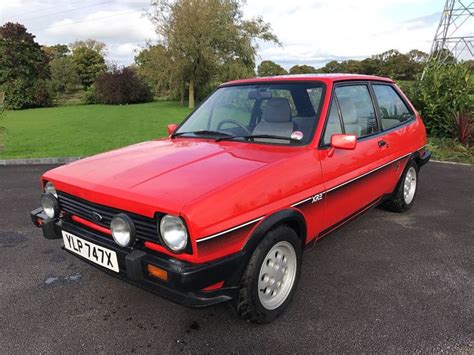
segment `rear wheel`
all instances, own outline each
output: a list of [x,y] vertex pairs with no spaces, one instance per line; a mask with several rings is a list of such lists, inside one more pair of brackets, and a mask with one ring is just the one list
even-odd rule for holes
[[396,189],[391,198],[383,205],[386,209],[397,212],[404,212],[408,210],[413,206],[415,199],[417,190],[418,182],[418,176],[419,168],[414,160],[410,160],[407,165],[405,170],[401,177]]
[[239,298],[236,309],[241,318],[259,323],[269,323],[282,313],[291,301],[298,282],[301,270],[302,249],[300,241],[295,231],[287,226],[280,226],[269,232],[255,250],[243,275]]

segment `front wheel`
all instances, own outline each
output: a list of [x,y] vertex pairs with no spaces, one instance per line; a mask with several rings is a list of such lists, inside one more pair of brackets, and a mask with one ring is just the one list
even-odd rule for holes
[[419,170],[418,166],[414,160],[410,160],[407,165],[405,170],[401,177],[399,182],[392,196],[383,206],[387,209],[396,212],[404,212],[410,209],[414,203],[416,195],[418,183],[418,174]]
[[301,273],[302,245],[295,231],[287,226],[281,226],[269,231],[253,253],[242,279],[242,283],[237,307],[237,311],[241,318],[259,323],[269,323],[281,314],[286,309],[292,298]]

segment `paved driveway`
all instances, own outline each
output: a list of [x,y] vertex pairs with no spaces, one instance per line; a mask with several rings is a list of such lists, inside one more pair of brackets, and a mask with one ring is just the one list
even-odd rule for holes
[[431,163],[421,172],[421,182],[416,205],[408,214],[395,214],[375,209],[324,239],[305,255],[302,278],[293,303],[282,317],[270,325],[260,326],[243,322],[234,317],[223,305],[200,310],[187,309],[115,279],[62,251],[59,241],[47,241],[41,237],[41,231],[33,227],[29,219],[29,211],[39,205],[39,175],[49,167],[42,166],[0,167],[0,348],[3,353],[24,352],[243,352],[293,353],[322,352],[404,352],[474,351],[474,168],[468,167]]

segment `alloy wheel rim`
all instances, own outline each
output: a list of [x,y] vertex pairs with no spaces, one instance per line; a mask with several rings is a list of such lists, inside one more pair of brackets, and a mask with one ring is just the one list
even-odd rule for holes
[[297,268],[297,257],[296,252],[292,244],[286,241],[282,241],[275,244],[266,255],[264,259],[260,270],[258,282],[258,297],[263,307],[269,310],[275,309],[282,305],[288,297],[293,287],[295,280]]
[[407,205],[411,203],[413,200],[415,195],[417,184],[417,178],[416,171],[414,167],[410,167],[405,177],[404,186],[404,200]]

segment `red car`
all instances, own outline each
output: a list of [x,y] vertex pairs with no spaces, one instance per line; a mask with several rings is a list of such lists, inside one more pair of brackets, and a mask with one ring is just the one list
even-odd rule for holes
[[324,236],[368,209],[380,204],[393,211],[405,212],[413,205],[417,189],[419,169],[430,159],[431,153],[425,149],[426,141],[425,126],[413,106],[392,80],[375,76],[335,75],[288,76],[234,81],[223,84],[178,126],[170,124],[167,138],[138,144],[78,161],[46,172],[42,178],[44,193],[41,198],[41,207],[31,212],[33,223],[42,228],[45,238],[63,240],[65,250],[115,276],[182,304],[198,307],[229,301],[241,317],[261,323],[269,322],[282,313],[293,297],[301,272],[303,251]]

